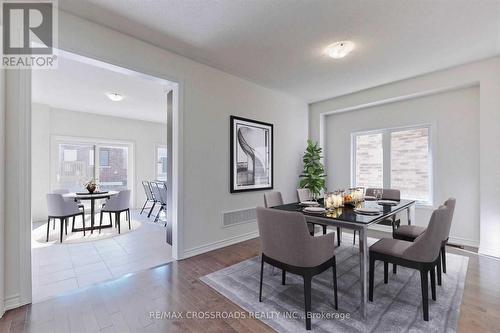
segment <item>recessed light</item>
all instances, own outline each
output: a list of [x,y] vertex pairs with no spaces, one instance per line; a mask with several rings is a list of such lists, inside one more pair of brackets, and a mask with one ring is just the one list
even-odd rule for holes
[[119,101],[123,100],[124,96],[118,93],[108,93],[106,94],[109,99],[116,102]]
[[335,59],[339,59],[344,57],[350,53],[354,48],[354,43],[350,41],[340,41],[330,45],[325,49],[325,53],[330,57]]

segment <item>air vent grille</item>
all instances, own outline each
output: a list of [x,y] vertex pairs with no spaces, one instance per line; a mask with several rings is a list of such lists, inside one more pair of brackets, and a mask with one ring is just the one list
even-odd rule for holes
[[223,212],[223,227],[227,227],[244,223],[256,222],[256,208],[245,209],[225,212]]

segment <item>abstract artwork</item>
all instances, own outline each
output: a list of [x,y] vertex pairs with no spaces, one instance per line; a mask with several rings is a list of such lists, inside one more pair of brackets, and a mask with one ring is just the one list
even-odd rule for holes
[[230,189],[231,193],[249,191],[269,189],[273,189],[273,125],[271,124],[239,117],[230,116],[231,163],[230,166],[231,174]]

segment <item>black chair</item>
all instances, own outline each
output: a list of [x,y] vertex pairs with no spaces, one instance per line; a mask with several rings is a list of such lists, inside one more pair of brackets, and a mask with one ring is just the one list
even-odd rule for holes
[[423,315],[424,322],[429,320],[428,283],[428,278],[430,273],[431,285],[432,299],[436,301],[436,285],[435,276],[436,268],[440,262],[440,252],[442,240],[446,234],[451,222],[449,218],[450,212],[450,208],[443,205],[433,212],[427,230],[413,242],[406,241],[389,238],[385,238],[381,239],[371,246],[369,250],[369,300],[373,302],[374,286],[374,280],[375,262],[378,260],[384,262],[384,283],[388,284],[388,264],[390,263],[399,265],[405,267],[419,270],[420,274],[421,284]]
[[[152,192],[150,183],[147,181],[142,181],[142,184],[145,192],[146,198],[146,200],[141,210],[140,214],[142,214],[148,203],[152,203],[152,206],[150,212],[151,212],[154,207],[154,206],[156,203],[156,201]],[[148,216],[149,217],[150,213]]]
[[257,219],[262,248],[259,297],[259,302],[262,302],[263,272],[265,262],[282,270],[282,285],[286,284],[286,272],[302,276],[304,283],[305,315],[307,331],[311,329],[311,286],[312,278],[332,267],[333,275],[334,307],[338,310],[335,247],[334,241],[335,233],[330,233],[316,237],[310,235],[304,215],[297,212],[286,212],[273,209],[257,207]]
[[[160,204],[160,208],[157,213],[154,222],[158,222],[161,213],[163,210],[166,214],[167,206],[167,202],[168,194],[167,187],[165,183],[166,182],[155,182],[151,184],[153,189],[155,193],[158,193],[158,199],[159,199],[158,203]],[[165,222],[165,227],[167,223],[168,222]]]

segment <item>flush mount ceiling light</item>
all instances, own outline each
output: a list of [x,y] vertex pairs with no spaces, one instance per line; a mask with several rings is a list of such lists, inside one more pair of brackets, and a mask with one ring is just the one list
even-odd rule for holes
[[108,93],[106,94],[109,99],[116,102],[119,101],[123,100],[124,96],[118,93]]
[[350,41],[340,41],[330,45],[325,49],[325,53],[330,57],[335,59],[339,59],[344,57],[350,53],[354,48],[354,43]]

